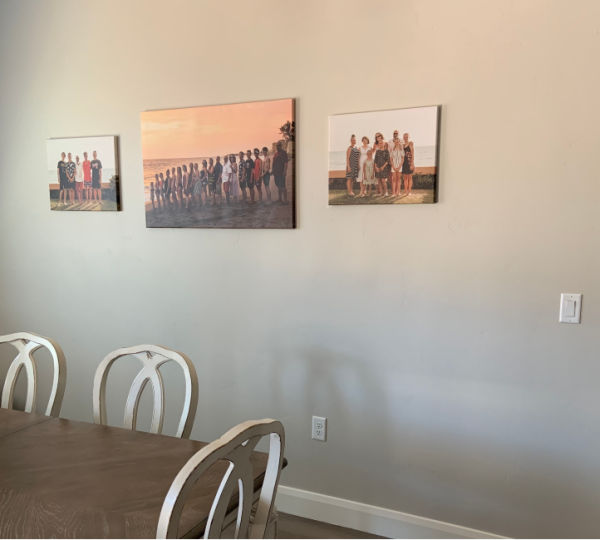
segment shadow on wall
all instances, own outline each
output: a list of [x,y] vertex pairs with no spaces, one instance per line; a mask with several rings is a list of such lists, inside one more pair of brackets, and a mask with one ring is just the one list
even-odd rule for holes
[[[321,343],[335,343],[335,328],[303,328],[272,343],[270,358],[261,368],[267,378],[263,400],[279,412],[286,428],[289,465],[282,477],[282,484],[510,536],[564,536],[568,530],[575,536],[596,536],[597,480],[589,475],[590,467],[600,470],[594,457],[600,449],[600,429],[588,434],[582,447],[580,427],[569,425],[568,415],[534,419],[536,411],[551,411],[554,405],[537,402],[548,398],[529,394],[534,410],[524,408],[515,389],[480,381],[414,375],[400,356],[383,360],[372,356],[359,342],[340,341],[337,348],[320,344],[320,335],[330,333]],[[323,443],[309,439],[311,415],[328,416],[328,441]],[[397,369],[379,369],[384,362],[397,364]],[[505,431],[499,432],[496,426],[505,426]]]
[[[342,493],[360,492],[366,501],[375,492],[378,481],[377,473],[373,474],[366,459],[388,462],[393,455],[392,442],[388,437],[389,413],[390,406],[385,389],[365,358],[351,343],[340,341],[340,348],[330,347],[331,333],[327,341],[323,335],[323,345],[309,341],[328,332],[339,333],[339,329],[320,328],[299,330],[271,344],[270,361],[264,368],[267,373],[268,383],[265,388],[269,395],[265,401],[270,402],[281,411],[287,435],[287,455],[291,462],[281,482],[300,488],[338,496]],[[325,443],[311,439],[311,419],[312,415],[328,417],[327,439]],[[370,448],[365,456],[365,445]]]

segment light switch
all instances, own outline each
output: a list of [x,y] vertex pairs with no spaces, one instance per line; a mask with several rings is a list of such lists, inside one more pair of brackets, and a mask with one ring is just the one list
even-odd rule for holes
[[575,312],[576,302],[568,298],[567,297],[564,301],[563,308],[563,315],[568,318],[572,318],[575,316]]
[[581,303],[582,295],[580,294],[562,293],[561,296],[559,322],[566,323],[573,323],[577,324],[580,323]]

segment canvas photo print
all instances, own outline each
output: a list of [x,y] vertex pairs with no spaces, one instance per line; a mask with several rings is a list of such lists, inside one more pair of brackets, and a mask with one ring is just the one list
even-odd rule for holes
[[93,136],[91,137],[54,138],[47,140],[48,178],[51,210],[60,211],[120,211],[120,196],[117,145],[117,136]]
[[432,203],[437,202],[439,106],[432,106],[361,113],[333,115],[329,119],[329,205],[380,204],[413,204]]
[[148,111],[141,113],[141,122],[146,227],[211,228],[291,228],[295,226],[295,180],[294,176],[295,132],[294,99],[277,100],[175,109]]

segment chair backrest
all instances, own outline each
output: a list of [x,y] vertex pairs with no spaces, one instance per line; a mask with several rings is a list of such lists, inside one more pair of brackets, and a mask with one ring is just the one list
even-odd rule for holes
[[[285,441],[284,429],[280,422],[270,419],[244,422],[231,429],[218,439],[209,444],[192,456],[176,476],[167,494],[160,513],[157,531],[157,538],[176,538],[182,511],[187,498],[195,484],[205,471],[218,461],[223,460],[229,463],[213,501],[204,532],[204,538],[220,538],[225,525],[225,520],[232,493],[237,486],[239,499],[235,532],[235,538],[264,538],[270,516],[274,506],[276,492],[282,466]],[[253,470],[250,457],[260,439],[269,435],[269,452],[264,479],[251,523],[254,487]]]
[[186,355],[162,346],[152,345],[140,345],[116,350],[108,354],[102,361],[96,370],[93,386],[93,414],[95,423],[105,425],[107,421],[106,406],[106,384],[110,368],[115,361],[124,356],[136,356],[144,365],[133,381],[126,402],[124,420],[124,427],[130,429],[136,429],[137,417],[140,399],[146,384],[150,381],[153,391],[153,413],[150,432],[155,433],[162,433],[164,414],[164,392],[163,381],[159,370],[160,366],[169,361],[174,361],[182,368],[185,380],[185,392],[183,408],[176,434],[177,437],[189,438],[196,412],[198,397],[198,383],[196,371],[191,361]]
[[51,390],[45,413],[48,416],[59,416],[64,394],[66,379],[66,364],[63,351],[60,346],[51,339],[28,332],[19,332],[0,337],[0,343],[9,343],[15,347],[18,352],[8,369],[2,392],[1,408],[12,409],[14,401],[14,391],[18,377],[22,369],[25,368],[27,383],[27,391],[24,412],[33,412],[35,407],[37,392],[37,371],[33,352],[41,348],[47,349],[51,355],[53,363],[53,374]]

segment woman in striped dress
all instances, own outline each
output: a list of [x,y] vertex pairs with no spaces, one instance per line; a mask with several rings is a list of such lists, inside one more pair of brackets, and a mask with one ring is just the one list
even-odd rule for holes
[[356,136],[352,134],[350,142],[351,143],[347,150],[346,157],[346,168],[347,190],[347,194],[352,197],[354,197],[353,186],[359,175],[360,150],[356,147]]

